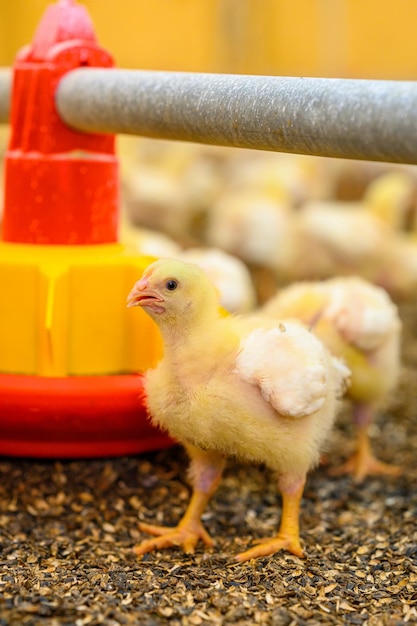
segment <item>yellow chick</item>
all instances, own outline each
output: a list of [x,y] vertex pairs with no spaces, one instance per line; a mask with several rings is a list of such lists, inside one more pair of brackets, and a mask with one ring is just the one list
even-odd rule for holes
[[417,222],[417,183],[416,176],[407,171],[395,169],[383,174],[370,183],[365,192],[363,198],[364,208],[374,214],[391,228],[396,231],[409,231],[414,229]]
[[381,251],[380,262],[373,277],[373,281],[388,291],[395,300],[410,300],[414,301],[417,287],[417,237],[404,233],[399,233],[388,241]]
[[147,372],[145,380],[148,410],[154,424],[166,430],[186,448],[191,460],[189,474],[193,491],[187,511],[175,529],[140,523],[141,530],[157,536],[141,543],[135,550],[138,556],[153,550],[180,545],[188,553],[192,553],[199,540],[210,546],[214,543],[201,523],[201,515],[220,482],[226,458],[233,457],[245,462],[263,463],[278,473],[278,486],[282,496],[282,513],[279,533],[235,557],[240,561],[272,554],[283,548],[298,556],[303,556],[299,535],[299,509],[307,472],[318,463],[320,452],[334,422],[338,395],[348,376],[348,370],[330,356],[320,341],[299,322],[277,322],[263,318],[222,316],[216,288],[201,268],[193,264],[171,259],[154,261],[145,271],[128,296],[128,307],[141,306],[159,326],[164,346],[164,355],[156,368]]
[[356,480],[360,481],[370,474],[398,474],[398,468],[380,462],[373,456],[369,438],[369,428],[377,412],[397,383],[400,369],[400,344],[401,324],[397,309],[385,290],[357,277],[338,277],[327,281],[298,283],[282,290],[261,309],[264,314],[275,319],[291,316],[310,326],[333,355],[343,359],[351,371],[351,383],[346,392],[354,407],[353,415],[358,434],[356,453],[340,468],[340,472],[352,472]]

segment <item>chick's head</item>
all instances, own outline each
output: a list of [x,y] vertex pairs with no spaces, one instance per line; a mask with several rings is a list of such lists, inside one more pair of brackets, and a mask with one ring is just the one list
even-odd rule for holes
[[161,326],[180,326],[186,328],[204,319],[207,314],[215,314],[219,307],[219,298],[216,288],[203,270],[196,265],[175,259],[160,259],[147,267],[139,281],[135,284],[128,297],[127,302],[127,307],[140,306]]

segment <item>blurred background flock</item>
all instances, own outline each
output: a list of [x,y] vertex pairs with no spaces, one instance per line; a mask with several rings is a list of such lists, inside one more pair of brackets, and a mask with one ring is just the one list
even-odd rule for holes
[[[140,253],[156,256],[182,256],[202,264],[214,277],[224,298],[223,305],[231,311],[247,311],[268,299],[280,285],[299,280],[327,278],[336,275],[358,274],[386,288],[395,300],[413,299],[417,283],[417,168],[412,166],[342,160],[242,150],[120,136],[117,143],[121,166],[121,197],[120,238],[126,245]],[[417,22],[417,4],[408,0],[398,0],[394,6],[386,0],[293,0],[170,0],[85,0],[101,45],[112,53],[119,68],[227,73],[416,80],[417,62],[415,51],[415,26]],[[10,66],[18,50],[29,41],[49,0],[0,0],[0,65]],[[4,153],[8,135],[8,127],[1,127],[1,148]]]

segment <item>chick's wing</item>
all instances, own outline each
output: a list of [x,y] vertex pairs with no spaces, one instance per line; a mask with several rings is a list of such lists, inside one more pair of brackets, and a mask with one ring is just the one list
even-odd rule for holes
[[372,285],[357,277],[334,280],[328,283],[330,294],[328,307],[323,311],[323,316],[331,321],[346,342],[359,349],[366,351],[374,351],[382,347],[393,334],[399,334],[401,326],[396,305],[391,300],[387,293],[381,288]]
[[327,397],[329,386],[329,365],[324,348],[319,340],[303,326],[290,322],[284,322],[273,328],[258,328],[248,333],[241,342],[235,365],[235,371],[245,381],[258,386],[265,400],[271,404],[280,414],[297,418],[312,414],[322,407]]

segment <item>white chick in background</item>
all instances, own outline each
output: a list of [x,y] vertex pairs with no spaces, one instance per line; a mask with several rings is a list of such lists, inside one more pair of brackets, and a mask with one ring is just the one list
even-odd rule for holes
[[358,482],[369,474],[398,474],[398,468],[379,462],[374,456],[371,450],[369,430],[378,412],[396,386],[400,370],[400,352],[401,324],[396,307],[384,290],[358,277],[338,277],[326,281],[297,283],[281,290],[261,309],[264,314],[275,319],[293,317],[312,327],[314,334],[320,338],[333,355],[344,360],[351,372],[351,380],[346,394],[353,404],[353,417],[357,432],[357,451],[340,470],[352,473]]
[[125,245],[128,250],[136,254],[155,257],[173,257],[181,253],[181,248],[177,243],[165,234],[149,229],[141,228],[130,223],[127,218],[123,217],[119,227],[119,238],[121,243]]
[[364,202],[318,201],[307,202],[297,210],[260,192],[236,190],[223,193],[208,212],[206,235],[208,244],[224,250],[243,260],[249,267],[258,290],[258,296],[261,303],[273,295],[278,285],[301,280],[319,280],[338,275],[359,275],[383,287],[395,298],[409,298],[417,286],[417,237],[412,233],[395,232],[387,223],[371,211],[366,209]]
[[276,285],[282,274],[285,276],[297,250],[291,209],[285,204],[275,200],[261,192],[254,191],[229,191],[223,194],[211,208],[207,217],[206,241],[209,245],[220,248],[241,259],[249,266],[258,288],[258,295],[262,301],[276,290]]
[[216,248],[190,248],[175,256],[187,262],[195,264],[204,270],[219,291],[220,303],[223,308],[232,313],[244,313],[252,310],[255,308],[257,301],[256,291],[249,271],[245,264],[239,259],[223,251]]
[[391,230],[375,216],[363,209],[363,204],[358,202],[307,202],[294,218],[298,235],[298,254],[293,264],[291,279],[317,279],[340,275],[359,274],[367,278],[374,276],[381,251],[391,237]]
[[[239,257],[247,263],[259,282],[267,285],[259,295],[262,303],[275,292],[277,285],[296,280],[310,280],[328,278],[337,274],[347,275],[360,274],[372,280],[379,271],[381,252],[393,236],[392,232],[379,218],[364,210],[362,203],[326,201],[310,201],[297,211],[260,193],[238,191],[224,193],[214,205],[208,216],[207,239],[209,243]],[[253,268],[263,268],[263,273],[254,272]]]
[[[312,202],[308,203],[294,216],[294,224],[297,237],[299,254],[294,256],[288,280],[308,280],[328,278],[332,276],[356,274],[382,287],[395,299],[408,299],[414,295],[417,288],[417,238],[413,232],[395,231],[387,218],[382,220],[375,210],[367,210],[365,202]],[[392,183],[392,187],[396,187],[399,178],[387,178],[383,177],[375,191],[370,190],[369,197],[372,201],[374,209],[383,206],[382,202],[378,205],[379,190]],[[409,194],[403,204],[403,225],[412,214],[407,207],[413,206],[412,200],[414,192],[408,186]],[[397,189],[397,209],[400,214],[400,193]]]
[[180,241],[186,240],[191,229],[193,216],[177,175],[154,167],[142,164],[138,167],[131,169],[130,174],[123,179],[123,200],[128,217],[135,225],[156,230],[166,234]]
[[201,230],[205,212],[217,196],[223,184],[223,164],[229,153],[227,149],[182,142],[139,139],[134,143],[127,141],[120,142],[124,202],[126,206],[127,214],[133,223],[168,234],[184,245],[195,244]]

